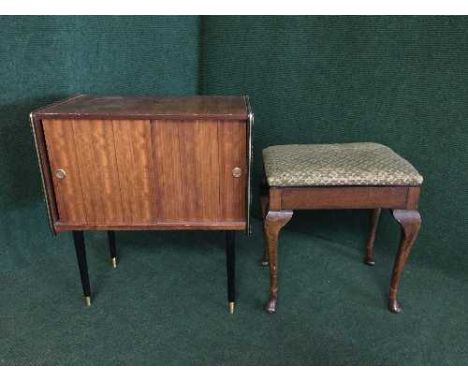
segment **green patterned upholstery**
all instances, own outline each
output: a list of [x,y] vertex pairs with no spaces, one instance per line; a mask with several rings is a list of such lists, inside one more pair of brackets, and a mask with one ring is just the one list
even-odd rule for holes
[[346,143],[344,144],[319,144],[285,145],[271,146],[263,150],[263,157],[266,176],[269,186],[287,187],[294,186],[327,186],[376,185],[380,186],[389,185],[419,185],[424,181],[422,177],[412,165],[389,148],[383,145],[375,143]]

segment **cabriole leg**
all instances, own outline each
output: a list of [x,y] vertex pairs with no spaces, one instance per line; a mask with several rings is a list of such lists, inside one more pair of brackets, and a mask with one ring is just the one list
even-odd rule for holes
[[416,210],[393,210],[392,213],[394,217],[400,225],[401,229],[401,237],[398,252],[394,264],[389,293],[388,307],[391,312],[398,313],[401,311],[401,307],[397,299],[397,294],[400,282],[401,274],[406,263],[412,247],[417,237],[421,224],[421,218],[419,212]]
[[270,271],[270,296],[265,308],[270,313],[274,313],[276,310],[278,295],[278,243],[279,233],[282,227],[286,225],[292,217],[293,211],[286,210],[288,211],[268,211],[264,220],[264,226],[266,242],[266,247],[268,251],[268,255]]
[[370,232],[367,243],[366,248],[366,255],[364,260],[365,264],[372,266],[375,265],[374,254],[374,247],[379,219],[381,212],[381,208],[371,210],[370,223]]
[[235,305],[236,294],[235,285],[235,231],[226,231],[226,255],[227,277],[228,301],[228,305],[229,311],[232,315],[234,313]]
[[109,246],[110,251],[111,261],[113,268],[116,268],[117,266],[117,261],[116,246],[115,235],[114,231],[107,231]]
[[[265,242],[263,255],[261,261],[261,265],[264,266],[268,266],[269,261],[268,260],[268,256],[267,241],[265,229],[263,227],[264,242]],[[268,197],[267,195],[261,195],[260,197],[260,201],[262,217],[263,221],[265,220],[267,211]]]
[[73,231],[73,237],[79,269],[83,292],[85,300],[85,304],[88,306],[91,305],[91,291],[88,273],[88,269],[86,257],[86,252],[85,248],[84,235],[83,231]]

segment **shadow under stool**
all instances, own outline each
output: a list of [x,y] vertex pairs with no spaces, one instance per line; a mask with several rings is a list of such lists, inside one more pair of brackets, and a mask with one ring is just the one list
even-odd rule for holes
[[364,262],[369,265],[374,265],[374,244],[379,217],[382,209],[389,209],[401,228],[401,236],[399,248],[395,260],[389,289],[388,304],[389,311],[397,313],[401,311],[397,296],[401,275],[421,225],[421,219],[418,209],[420,190],[423,178],[412,165],[389,148],[379,143],[359,143],[287,145],[271,146],[263,150],[263,156],[265,176],[264,185],[260,199],[264,225],[265,253],[261,263],[270,267],[270,296],[265,308],[269,313],[276,312],[278,297],[278,242],[280,230],[289,222],[293,215],[293,210],[332,209],[371,209],[371,228]]

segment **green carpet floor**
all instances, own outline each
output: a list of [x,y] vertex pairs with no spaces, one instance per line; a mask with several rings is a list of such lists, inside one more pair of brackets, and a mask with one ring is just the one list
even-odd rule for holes
[[257,265],[263,248],[259,221],[255,221],[253,237],[238,235],[238,302],[235,314],[229,316],[226,307],[224,236],[221,232],[122,232],[117,234],[120,265],[115,271],[109,264],[105,233],[86,234],[90,275],[94,295],[93,305],[87,309],[82,302],[79,278],[70,233],[52,237],[43,219],[43,204],[5,214],[0,251],[0,365],[45,365],[278,365],[339,365],[362,364],[367,365],[468,364],[468,346],[466,286],[463,280],[454,279],[436,269],[418,265],[417,258],[423,255],[416,251],[403,276],[400,298],[404,311],[398,315],[387,312],[385,296],[397,241],[377,243],[377,265],[372,268],[362,263],[364,245],[360,237],[346,245],[321,237],[299,217],[285,228],[280,242],[280,306],[276,315],[269,315],[261,309],[267,297],[268,270]]

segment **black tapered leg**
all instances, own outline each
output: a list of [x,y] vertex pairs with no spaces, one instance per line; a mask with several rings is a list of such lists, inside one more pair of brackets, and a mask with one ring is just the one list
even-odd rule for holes
[[117,261],[116,246],[115,235],[114,231],[107,231],[109,246],[111,259],[112,265],[115,269],[117,266]]
[[80,274],[81,281],[86,304],[88,307],[91,303],[91,291],[88,273],[88,269],[86,257],[85,243],[84,239],[84,235],[83,231],[73,231],[73,237],[76,253]]
[[228,304],[230,313],[233,314],[235,306],[235,231],[226,231],[226,254],[227,276],[228,298]]

